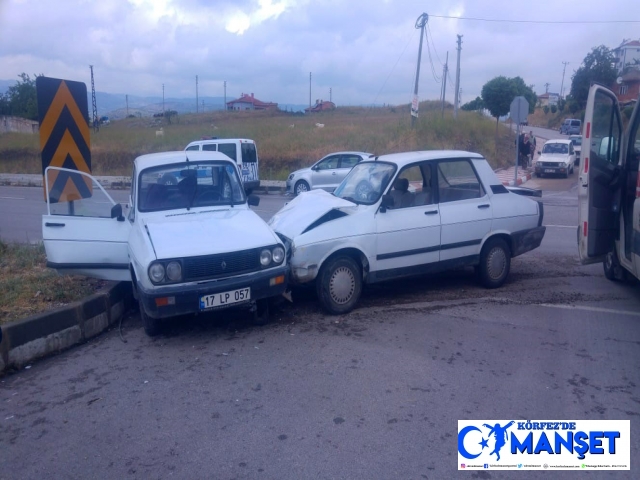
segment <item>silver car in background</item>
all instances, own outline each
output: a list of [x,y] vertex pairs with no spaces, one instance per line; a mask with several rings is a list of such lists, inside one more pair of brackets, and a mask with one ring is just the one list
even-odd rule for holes
[[573,165],[578,166],[580,162],[581,152],[582,139],[582,135],[570,135],[569,140],[573,143],[575,155],[575,161]]
[[356,164],[363,160],[373,156],[369,153],[353,151],[348,151],[344,152],[337,152],[327,155],[310,167],[298,170],[291,173],[288,177],[286,182],[287,192],[296,196],[302,193],[315,189],[322,189],[331,192],[338,186]]

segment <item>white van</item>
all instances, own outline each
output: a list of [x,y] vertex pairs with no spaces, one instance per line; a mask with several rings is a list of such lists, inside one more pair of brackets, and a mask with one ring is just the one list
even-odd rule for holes
[[209,139],[194,141],[188,144],[184,151],[217,151],[223,153],[237,163],[245,191],[249,194],[260,185],[259,172],[259,164],[256,146],[254,141],[249,139]]
[[578,186],[579,208],[578,243],[581,262],[585,264],[603,261],[605,275],[609,280],[640,279],[640,114],[637,102],[627,127],[624,132],[618,102],[615,94],[602,86],[594,85],[590,89],[585,114],[583,136],[583,146],[581,155]]

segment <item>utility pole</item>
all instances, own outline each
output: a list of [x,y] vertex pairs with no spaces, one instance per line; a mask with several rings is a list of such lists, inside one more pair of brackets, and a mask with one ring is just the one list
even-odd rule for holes
[[165,108],[165,97],[164,99],[165,91],[165,87],[163,83],[162,86],[162,90],[163,94],[162,101],[162,108],[163,116],[164,118]]
[[545,86],[545,93],[548,93],[548,91],[550,84],[549,82],[548,82],[544,84]]
[[99,131],[99,125],[97,109],[96,95],[94,82],[93,65],[90,65],[91,77],[92,99],[92,105],[93,127],[95,132]]
[[126,105],[126,115],[128,118],[129,114],[128,99],[128,93],[125,97]]
[[411,124],[413,128],[415,125],[415,121],[418,115],[419,102],[418,91],[419,80],[422,48],[424,35],[425,35],[425,28],[428,21],[428,14],[424,13],[417,18],[415,25],[415,28],[420,30],[420,39],[418,57],[414,89],[411,112]]
[[226,89],[227,83],[228,82],[224,81],[224,110],[227,110],[227,104]]
[[309,77],[309,108],[311,108],[311,88],[312,72],[310,72]]
[[443,83],[441,100],[442,102],[441,111],[441,115],[443,118],[444,112],[445,103],[446,91],[446,84],[448,72],[448,51],[447,51],[445,64],[443,68]]
[[564,66],[563,69],[562,84],[561,82],[560,97],[563,98],[564,98],[563,93],[563,87],[565,74],[566,66],[570,62],[562,62]]
[[332,102],[332,90],[331,86],[329,90],[330,96],[330,102]]
[[196,113],[198,113],[198,104],[199,106],[198,97],[198,75],[195,76],[196,80]]
[[458,46],[457,51],[458,51],[457,58],[456,82],[455,89],[454,112],[453,116],[455,120],[457,117],[458,103],[459,99],[460,77],[460,61],[461,51],[462,35],[457,34],[457,38],[458,38],[457,42]]

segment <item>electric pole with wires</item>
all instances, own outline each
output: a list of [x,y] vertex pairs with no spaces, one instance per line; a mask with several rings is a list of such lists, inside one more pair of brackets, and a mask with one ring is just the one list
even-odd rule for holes
[[454,111],[453,115],[455,120],[457,118],[458,104],[459,99],[460,83],[460,59],[461,51],[462,35],[457,35],[458,40],[457,41],[458,47],[456,76],[455,88]]
[[415,126],[415,120],[418,116],[419,101],[418,98],[418,90],[421,58],[423,39],[425,33],[425,29],[428,19],[428,14],[424,13],[418,17],[415,24],[415,28],[420,30],[420,40],[416,73],[413,98],[412,99],[411,115],[412,121],[410,125]]
[[443,118],[444,114],[445,103],[446,93],[446,84],[448,73],[448,50],[446,56],[446,61],[443,67],[442,87],[441,96],[441,115]]

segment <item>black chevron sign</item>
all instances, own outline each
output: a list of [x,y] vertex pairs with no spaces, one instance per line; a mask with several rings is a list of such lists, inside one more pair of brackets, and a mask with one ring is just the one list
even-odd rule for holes
[[[47,167],[54,166],[91,174],[90,131],[88,117],[87,89],[85,83],[37,76],[36,83],[40,130],[40,146],[43,177]],[[51,170],[45,179],[44,186],[48,180],[50,203],[65,202],[92,197],[92,183],[87,177],[65,171]]]

